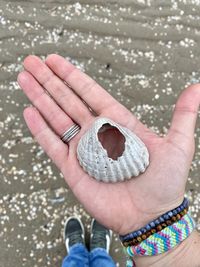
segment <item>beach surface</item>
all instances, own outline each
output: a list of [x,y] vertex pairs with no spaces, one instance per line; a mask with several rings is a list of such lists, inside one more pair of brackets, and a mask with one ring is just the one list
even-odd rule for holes
[[[173,1],[141,0],[92,0],[68,1],[70,0],[4,1],[0,0],[0,7],[0,153],[0,267],[59,267],[66,253],[62,233],[64,221],[68,216],[79,215],[84,222],[88,232],[91,219],[65,183],[61,174],[32,137],[25,124],[22,113],[24,108],[30,104],[28,100],[19,87],[16,81],[18,73],[23,69],[22,64],[24,58],[31,53],[37,55],[44,59],[49,53],[57,53],[67,58],[78,67],[87,73],[154,131],[160,135],[165,135],[169,127],[174,106],[178,96],[187,85],[200,82],[200,0]],[[196,221],[199,230],[200,190],[199,186],[200,156],[200,125],[198,120],[195,137],[196,143],[196,151],[192,164],[187,185],[187,194],[191,202],[191,211]],[[117,235],[114,234],[111,252],[117,266],[124,266],[125,258]]]

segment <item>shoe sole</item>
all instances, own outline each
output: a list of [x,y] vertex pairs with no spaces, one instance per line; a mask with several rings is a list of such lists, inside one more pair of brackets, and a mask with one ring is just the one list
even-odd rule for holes
[[[110,234],[109,240],[110,238],[108,249],[106,248],[107,253],[109,253],[112,240],[113,231],[109,229],[108,229],[104,226],[109,232]],[[92,232],[91,230],[93,229],[93,227],[95,219],[93,217],[90,227],[90,234],[91,236]]]

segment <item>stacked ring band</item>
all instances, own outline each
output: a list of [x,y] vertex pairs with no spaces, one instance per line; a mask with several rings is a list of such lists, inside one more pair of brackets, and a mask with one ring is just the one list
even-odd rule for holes
[[69,129],[65,131],[61,137],[61,139],[63,142],[67,144],[73,137],[79,133],[80,129],[81,129],[79,125],[75,124],[73,124]]

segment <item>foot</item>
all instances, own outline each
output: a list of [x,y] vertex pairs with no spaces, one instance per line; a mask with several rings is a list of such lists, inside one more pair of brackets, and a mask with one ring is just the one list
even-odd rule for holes
[[91,224],[91,228],[90,233],[91,231],[90,238],[90,251],[91,251],[96,248],[102,248],[106,249],[107,253],[109,253],[111,241],[112,233],[112,231],[106,228],[102,225],[98,223],[95,219],[93,219]]
[[69,253],[69,248],[76,244],[81,244],[85,245],[85,234],[84,227],[80,219],[76,217],[69,217],[65,224],[64,231],[64,238],[67,252]]

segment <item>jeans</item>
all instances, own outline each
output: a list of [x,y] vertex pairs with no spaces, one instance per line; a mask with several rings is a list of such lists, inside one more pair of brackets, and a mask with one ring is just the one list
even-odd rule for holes
[[110,256],[106,251],[106,250],[102,248],[99,248],[93,249],[90,253],[83,244],[75,244],[70,248],[69,253],[63,260],[62,265],[62,267],[116,267],[115,263],[114,262]]

